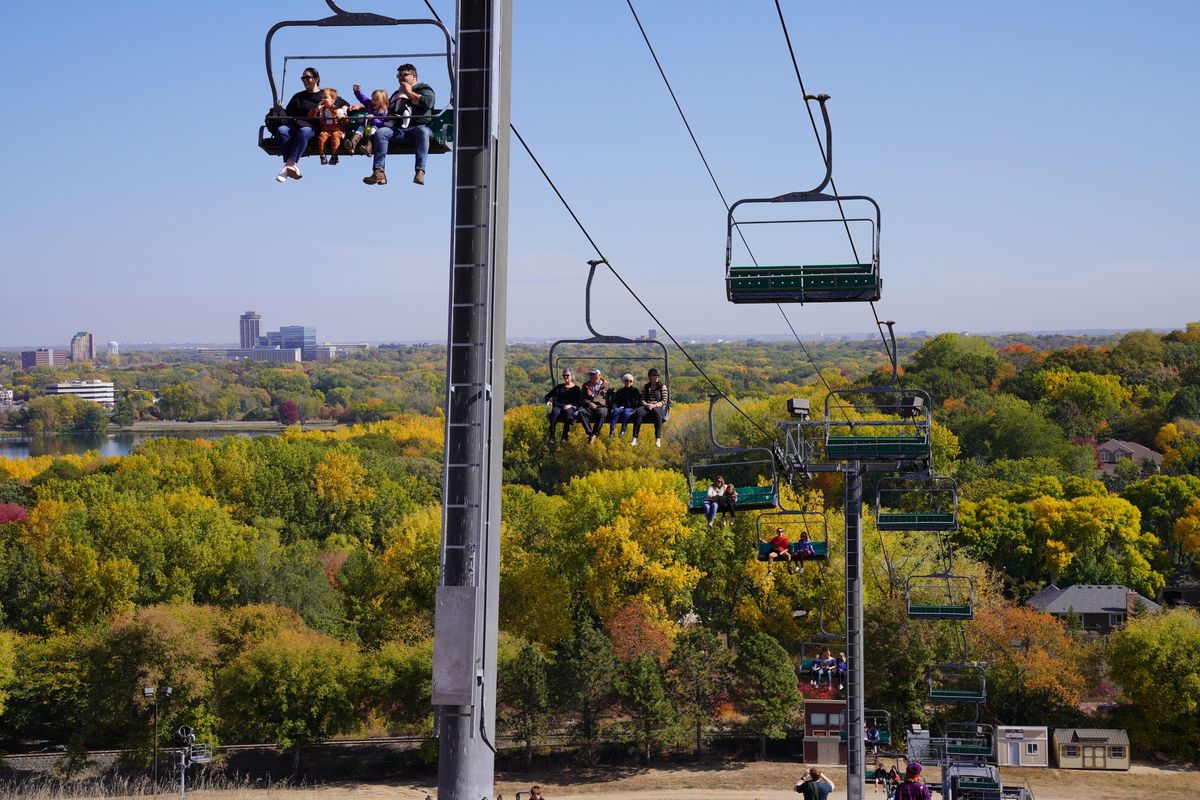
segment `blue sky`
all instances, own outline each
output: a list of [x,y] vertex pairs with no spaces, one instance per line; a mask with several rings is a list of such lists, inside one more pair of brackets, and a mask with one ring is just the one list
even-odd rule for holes
[[[65,343],[76,329],[92,330],[99,341],[234,341],[240,312],[257,309],[267,327],[313,323],[324,341],[442,338],[445,333],[450,157],[433,158],[424,189],[408,184],[409,158],[391,160],[388,187],[363,187],[364,158],[324,168],[306,159],[304,181],[278,186],[275,162],[255,148],[256,130],[269,103],[261,44],[274,21],[325,16],[323,2],[71,2],[14,5],[0,62],[16,94],[9,102],[10,137],[0,153],[6,260],[0,345]],[[1195,42],[1200,4],[1189,2],[822,3],[783,1],[805,85],[832,95],[837,184],[841,192],[871,194],[883,208],[881,317],[897,319],[901,331],[1171,327],[1200,316],[1195,242],[1200,164],[1195,145],[1200,113]],[[680,335],[787,333],[774,307],[729,305],[723,294],[724,212],[674,110],[623,0],[518,0],[514,14],[513,119],[605,252],[672,331]],[[808,188],[819,179],[821,164],[771,1],[641,0],[636,6],[727,198],[759,197]],[[584,261],[593,254],[523,152],[514,146],[511,162],[509,336],[552,337],[582,333]],[[276,54],[429,51],[438,43],[425,33],[310,31],[281,32]],[[800,332],[866,331],[874,324],[865,303],[786,307]],[[594,322],[602,332],[635,335],[654,324],[611,280],[598,286]],[[393,87],[394,63],[321,62],[325,86]],[[417,0],[347,4],[400,17],[424,15]],[[445,69],[426,59],[421,75],[447,98]],[[453,2],[436,0],[438,12],[452,19]],[[297,90],[293,66],[285,92]]]

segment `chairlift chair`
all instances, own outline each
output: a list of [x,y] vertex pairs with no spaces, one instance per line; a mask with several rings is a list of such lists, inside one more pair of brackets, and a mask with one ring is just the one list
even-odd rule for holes
[[[727,217],[726,276],[727,299],[734,303],[753,303],[874,301],[881,298],[879,263],[880,210],[876,201],[864,195],[837,195],[824,192],[831,181],[833,151],[831,125],[827,108],[828,94],[805,98],[818,100],[825,127],[826,139],[825,176],[821,183],[810,191],[794,192],[767,198],[749,198],[736,201],[730,206]],[[733,265],[733,243],[735,231],[741,235],[743,226],[799,224],[835,225],[849,230],[851,223],[870,225],[870,252],[860,256],[854,247],[855,262],[839,264],[803,264],[801,258],[784,265]],[[795,219],[779,220],[736,220],[736,212],[741,206],[780,203],[820,204],[830,215],[807,214]],[[849,203],[858,205],[867,204],[873,212],[865,216],[845,217],[842,206]]]
[[[865,742],[868,730],[873,723],[879,732],[878,745],[890,746],[892,742],[890,723],[890,712],[883,709],[864,708],[863,725]],[[847,732],[843,730],[840,735],[840,741],[845,743],[848,739]]]
[[[409,59],[436,58],[445,60],[449,92],[455,87],[453,42],[450,33],[442,23],[434,19],[399,19],[371,13],[349,12],[342,9],[332,0],[325,0],[334,15],[316,20],[294,20],[278,22],[268,30],[265,42],[265,58],[267,78],[270,86],[272,103],[267,119],[259,129],[258,145],[267,154],[277,157],[281,155],[281,144],[274,134],[273,125],[284,124],[291,118],[283,114],[283,83],[286,78],[287,64],[291,61],[382,59],[401,61]],[[272,54],[272,40],[279,30],[290,27],[342,28],[347,27],[378,27],[382,26],[432,26],[441,31],[445,43],[444,49],[431,52],[388,54],[320,55],[284,56],[280,84],[276,84]],[[429,155],[449,153],[454,140],[455,120],[453,109],[449,106],[433,112],[429,126],[433,134],[429,146]],[[402,141],[394,139],[389,143],[388,155],[413,154],[416,149],[409,138]],[[315,155],[318,149],[315,136],[302,156]]]
[[933,702],[952,703],[982,703],[986,701],[986,678],[985,669],[982,665],[971,663],[944,663],[931,665],[927,671],[928,696]]
[[931,401],[926,391],[893,386],[872,386],[856,389],[837,389],[828,394],[825,401],[824,425],[825,429],[825,458],[834,461],[897,462],[898,466],[913,465],[918,468],[927,467],[931,456]]
[[952,478],[922,474],[910,474],[894,477],[881,478],[878,485],[875,508],[878,530],[897,531],[952,531],[957,529],[957,484]]
[[945,570],[937,573],[910,576],[906,582],[906,599],[909,619],[938,620],[969,620],[973,618],[975,591],[975,580],[972,576],[953,575],[953,544],[945,537],[946,559]]
[[663,423],[668,420],[671,404],[669,361],[667,347],[662,341],[601,334],[595,330],[591,322],[591,292],[596,269],[601,264],[608,264],[603,259],[587,261],[589,269],[585,289],[585,324],[592,336],[582,339],[561,339],[552,343],[549,354],[550,385],[555,385],[563,368],[569,368],[579,374],[579,370],[602,364],[605,377],[612,383],[616,376],[627,371],[635,376],[635,386],[639,387],[650,367],[658,367],[662,384],[668,387],[667,399],[663,409]]
[[995,757],[995,734],[993,726],[976,722],[960,722],[956,723],[948,723],[945,728],[945,752],[948,757],[989,760]]
[[776,528],[782,528],[789,541],[789,555],[794,560],[800,560],[798,545],[801,533],[807,533],[813,550],[813,554],[802,556],[804,561],[826,561],[829,556],[828,531],[826,515],[821,512],[810,512],[782,509],[778,511],[761,514],[756,518],[756,529],[758,540],[757,560],[767,562],[773,549],[769,542]]
[[703,513],[708,487],[719,474],[735,487],[738,496],[736,510],[772,510],[778,508],[779,486],[775,452],[768,448],[723,447],[716,441],[713,412],[714,406],[721,396],[713,393],[710,397],[708,413],[709,433],[714,449],[689,456],[686,462],[685,471],[688,484],[690,513]]

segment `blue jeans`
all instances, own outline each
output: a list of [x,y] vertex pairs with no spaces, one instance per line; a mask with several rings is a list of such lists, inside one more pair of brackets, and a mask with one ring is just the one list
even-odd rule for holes
[[389,142],[394,139],[398,141],[409,139],[413,140],[415,151],[415,170],[425,170],[429,147],[432,136],[431,128],[426,125],[417,125],[404,129],[382,127],[378,129],[372,138],[373,146],[373,170],[385,171],[385,162]]
[[625,431],[629,420],[634,416],[635,409],[631,407],[616,407],[611,410],[610,419],[610,437],[613,433],[616,425],[620,421],[622,434]]
[[713,523],[715,520],[719,509],[719,505],[716,498],[708,498],[703,501],[704,514],[709,523]]
[[280,142],[281,155],[286,163],[294,163],[298,161],[305,151],[315,132],[312,127],[295,123],[277,126],[276,136]]

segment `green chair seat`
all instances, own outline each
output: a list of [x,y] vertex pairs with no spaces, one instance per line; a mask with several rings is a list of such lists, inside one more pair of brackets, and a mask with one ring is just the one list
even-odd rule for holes
[[991,746],[979,744],[974,745],[958,744],[948,744],[946,747],[946,753],[954,755],[990,755],[992,751]]
[[984,694],[975,689],[959,690],[940,688],[935,688],[930,690],[929,695],[930,699],[951,702],[984,702],[985,698]]
[[[452,108],[435,111],[429,126],[432,132],[429,150],[429,155],[450,153],[454,138],[454,113]],[[280,141],[263,125],[259,132],[259,147],[271,156],[281,156]],[[389,142],[388,155],[416,154],[411,140],[401,141],[394,139]],[[318,155],[318,147],[315,135],[310,141],[302,156]]]
[[777,302],[827,302],[876,300],[880,295],[880,284],[875,266],[871,264],[835,264],[829,265],[737,266],[729,267],[727,279],[727,291],[729,299],[736,303]]
[[1001,787],[998,782],[982,778],[972,778],[964,777],[959,779],[957,785],[959,789],[1000,789]]
[[[828,559],[828,542],[810,542],[813,549],[813,554],[805,557],[805,561],[823,561]],[[757,560],[762,561],[769,561],[769,555],[774,549],[769,542],[760,540],[758,545]],[[789,553],[798,560],[799,542],[789,542]]]
[[826,439],[826,455],[831,458],[841,458],[852,459],[861,458],[886,460],[908,458],[929,458],[930,446],[926,437],[920,435],[902,436],[872,436],[828,435]]
[[909,619],[936,620],[940,619],[955,620],[973,619],[973,606],[969,604],[957,605],[909,605],[908,610]]
[[[761,510],[777,508],[777,496],[774,486],[755,486],[753,487],[741,487],[737,489],[738,499],[734,510]],[[703,513],[703,502],[707,497],[707,490],[697,490],[691,492],[688,511],[692,513]]]
[[957,528],[956,515],[952,513],[910,512],[881,512],[877,516],[877,527],[881,530],[896,530],[929,531],[952,530]]

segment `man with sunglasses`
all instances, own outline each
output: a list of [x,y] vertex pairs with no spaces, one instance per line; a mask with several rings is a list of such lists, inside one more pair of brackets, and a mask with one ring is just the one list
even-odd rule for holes
[[[314,67],[307,67],[302,73],[301,78],[304,88],[290,99],[284,111],[284,115],[289,118],[275,128],[274,133],[280,141],[280,151],[285,164],[277,175],[276,180],[281,183],[286,182],[287,178],[302,179],[298,164],[299,159],[304,153],[315,132],[308,114],[320,104],[324,96],[321,90],[319,73]],[[350,104],[339,96],[334,107],[344,107]]]
[[427,84],[418,82],[416,66],[408,62],[399,66],[397,73],[399,87],[389,98],[389,116],[385,123],[378,127],[372,138],[373,160],[373,173],[362,181],[369,185],[383,185],[387,183],[385,164],[389,142],[393,140],[399,141],[412,140],[415,151],[415,170],[413,183],[424,186],[426,164],[432,132],[430,125],[435,102],[435,91]]

